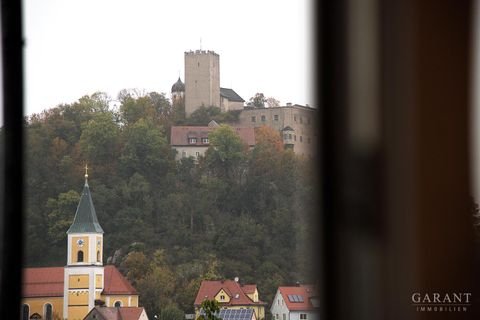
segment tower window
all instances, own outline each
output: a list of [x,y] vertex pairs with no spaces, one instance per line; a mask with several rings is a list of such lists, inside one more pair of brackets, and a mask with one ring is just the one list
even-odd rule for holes
[[198,61],[198,66],[199,68],[200,64]]
[[97,262],[100,262],[100,251],[97,251]]
[[274,120],[277,121],[279,120],[279,116],[278,115],[274,115]]
[[22,309],[22,320],[28,320],[29,318],[29,306],[27,304],[23,304]]
[[114,303],[114,307],[118,308],[121,307],[121,301],[117,301]]
[[52,305],[48,303],[45,305],[44,314],[44,318],[47,320],[52,320]]
[[84,260],[84,254],[82,250],[79,250],[77,254],[77,262],[83,262]]

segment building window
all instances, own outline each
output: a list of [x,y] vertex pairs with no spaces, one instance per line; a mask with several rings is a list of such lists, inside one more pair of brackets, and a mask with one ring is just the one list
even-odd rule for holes
[[303,142],[302,136],[300,136],[300,142]]
[[306,320],[307,318],[307,314],[303,313],[300,314],[300,319],[302,320]]
[[311,122],[310,118],[307,118],[307,124],[310,124]]
[[251,122],[256,122],[256,116],[252,116],[251,118]]
[[261,116],[261,121],[264,122],[266,121],[266,116],[264,115]]
[[220,300],[224,301],[225,300],[225,296],[224,295],[220,295]]
[[197,144],[197,138],[189,138],[189,144]]
[[187,153],[185,152],[187,151],[182,151],[182,158],[186,158]]
[[200,152],[197,151],[196,153],[196,157],[197,159],[200,155]]
[[121,307],[121,301],[117,301],[114,303],[114,307],[118,308]]
[[283,320],[286,320],[286,315],[284,312],[282,315]]
[[284,137],[285,140],[286,138],[287,140],[288,136],[285,132]]
[[289,139],[292,139],[292,134],[287,135],[289,136]]
[[278,320],[279,319],[279,315],[277,314],[275,314],[275,319]]
[[208,144],[209,143],[209,139],[207,138],[202,138],[202,144]]
[[311,137],[307,138],[307,143],[310,144],[311,142],[311,138],[309,138]]
[[197,64],[198,68],[200,65],[199,61]]
[[44,312],[44,318],[47,320],[52,320],[52,305],[48,303],[45,305]]
[[300,115],[300,123],[303,124],[303,119]]
[[297,120],[297,116],[295,114],[294,118],[294,122],[298,121]]
[[100,262],[100,251],[97,251],[97,262]]
[[279,116],[278,115],[274,115],[274,120],[277,121],[279,120]]
[[83,262],[84,260],[84,254],[82,250],[79,250],[77,254],[77,262]]
[[296,135],[292,136],[294,137],[294,141],[296,141]]
[[20,319],[24,320],[28,320],[30,315],[29,314],[29,306],[27,304],[23,304],[22,309],[22,318]]

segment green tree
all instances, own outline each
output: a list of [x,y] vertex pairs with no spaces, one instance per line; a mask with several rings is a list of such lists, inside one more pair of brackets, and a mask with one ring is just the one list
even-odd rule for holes
[[79,193],[73,190],[67,191],[69,192],[59,194],[58,199],[49,198],[46,206],[49,211],[48,216],[48,224],[49,222],[48,232],[49,238],[55,243],[59,243],[66,240],[66,235],[65,233],[73,222],[74,216],[80,197]]
[[211,171],[216,173],[217,176],[227,179],[231,182],[240,178],[243,171],[242,165],[246,158],[247,147],[233,129],[233,128],[227,125],[221,125],[210,133],[209,136],[210,145],[205,154],[207,165]]
[[204,312],[196,319],[199,320],[221,320],[217,315],[220,310],[218,303],[216,300],[204,300],[201,304],[201,310]]
[[110,112],[106,112],[102,113],[98,113],[85,124],[80,139],[80,145],[83,153],[90,163],[104,166],[112,162],[118,156],[119,140],[119,129],[117,125],[114,121],[114,115]]
[[185,313],[177,307],[174,305],[168,305],[161,310],[160,316],[160,320],[184,320],[185,318]]
[[208,123],[216,117],[221,114],[221,109],[218,107],[212,106],[206,107],[203,105],[197,109],[187,118],[186,122],[190,125],[200,125],[204,126],[208,125]]
[[249,103],[255,107],[258,108],[264,108],[265,106],[265,102],[267,102],[267,100],[263,93],[257,93],[252,97],[250,98]]
[[130,176],[134,173],[137,172],[153,181],[159,183],[161,178],[164,177],[174,164],[174,156],[172,150],[167,142],[166,137],[162,134],[163,130],[155,126],[152,122],[141,119],[132,125],[126,128],[124,135],[125,142],[121,153],[120,160],[121,168],[126,176]]

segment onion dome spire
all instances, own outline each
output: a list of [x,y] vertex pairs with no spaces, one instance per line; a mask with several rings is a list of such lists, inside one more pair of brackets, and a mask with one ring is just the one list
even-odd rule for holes
[[179,77],[176,83],[173,84],[171,91],[172,93],[175,92],[184,92],[185,90],[185,86],[183,82],[181,81],[180,77]]

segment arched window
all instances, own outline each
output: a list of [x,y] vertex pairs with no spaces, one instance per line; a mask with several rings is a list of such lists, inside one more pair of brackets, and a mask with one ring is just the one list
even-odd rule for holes
[[44,316],[45,320],[51,320],[53,319],[52,314],[52,305],[50,303],[46,303],[48,304],[45,304],[44,309]]
[[100,262],[100,251],[97,251],[97,262]]
[[84,254],[82,250],[79,250],[77,254],[77,262],[83,262],[84,258]]
[[116,301],[114,304],[115,307],[117,308],[121,307],[121,301]]
[[29,306],[27,304],[23,304],[22,309],[22,318],[20,319],[24,320],[28,320],[30,315],[29,314]]

